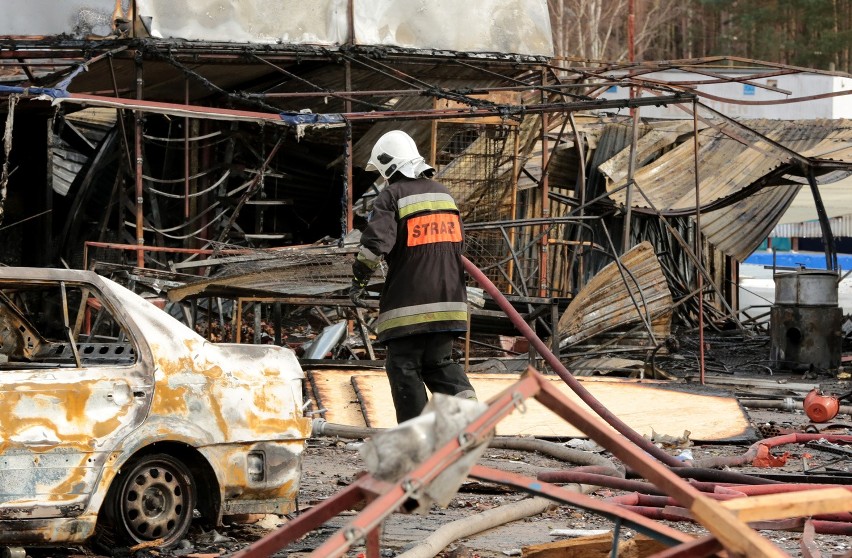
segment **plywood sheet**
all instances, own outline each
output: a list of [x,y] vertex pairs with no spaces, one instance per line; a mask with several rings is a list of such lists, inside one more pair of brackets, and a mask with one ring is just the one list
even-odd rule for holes
[[[611,411],[639,433],[651,437],[652,429],[657,433],[681,437],[685,429],[691,432],[690,439],[700,441],[743,440],[753,439],[753,432],[746,414],[735,398],[691,393],[668,388],[663,382],[598,381],[584,382],[587,389]],[[540,437],[585,437],[583,433],[534,400],[527,400],[524,414],[517,409],[497,425],[497,435],[528,435]],[[384,375],[358,374],[351,379],[357,389],[368,423],[374,427],[393,427],[396,423],[388,382]],[[518,378],[512,375],[471,374],[470,379],[480,399],[486,401],[511,386]],[[551,380],[568,397],[583,407],[588,409],[561,379],[554,376]]]
[[[363,376],[379,376],[387,383],[385,372],[381,370],[324,369],[306,371],[309,381],[314,401],[319,409],[325,409],[321,416],[326,420],[331,423],[362,427],[366,426],[365,419],[351,380],[354,375]],[[390,402],[390,393],[388,388],[388,399]],[[395,415],[391,412],[392,421]],[[390,406],[392,411],[393,406],[391,401]]]

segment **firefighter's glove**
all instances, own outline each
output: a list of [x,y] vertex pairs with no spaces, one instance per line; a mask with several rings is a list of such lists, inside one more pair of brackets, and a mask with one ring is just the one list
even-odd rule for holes
[[365,263],[359,260],[355,260],[352,266],[353,281],[353,286],[358,286],[362,288],[366,288],[373,273],[373,269]]
[[366,288],[373,271],[368,265],[360,261],[356,260],[353,265],[353,272],[352,285],[349,291],[349,296],[351,300],[356,307],[368,307],[364,299],[366,295]]
[[361,286],[357,285],[353,278],[353,284],[349,291],[349,297],[353,304],[357,307],[366,308],[367,306],[366,302],[364,299],[366,295],[366,288]]

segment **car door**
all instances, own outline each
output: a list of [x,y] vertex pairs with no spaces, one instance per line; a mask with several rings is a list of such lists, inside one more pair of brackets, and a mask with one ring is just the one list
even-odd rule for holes
[[0,279],[0,519],[22,519],[75,516],[85,509],[103,467],[115,449],[116,441],[143,422],[151,399],[152,379],[141,368],[137,342],[110,309],[109,304],[91,284],[62,281],[31,281],[21,278],[14,281]]

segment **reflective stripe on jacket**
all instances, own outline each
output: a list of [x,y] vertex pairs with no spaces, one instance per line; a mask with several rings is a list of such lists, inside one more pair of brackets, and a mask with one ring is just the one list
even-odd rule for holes
[[464,237],[457,206],[445,186],[433,180],[422,178],[418,179],[402,179],[389,185],[377,196],[368,225],[362,235],[358,259],[374,270],[383,256],[388,264],[388,272],[380,300],[380,312],[376,326],[379,343],[395,337],[428,332],[465,331],[467,316],[466,293],[461,257]]

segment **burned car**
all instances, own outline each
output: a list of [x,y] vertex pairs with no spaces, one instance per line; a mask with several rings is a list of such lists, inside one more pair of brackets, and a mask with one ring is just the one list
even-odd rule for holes
[[273,345],[213,344],[206,340],[150,302],[110,280],[88,271],[0,267],[0,544],[32,545],[94,541],[117,546],[155,540],[165,548],[184,538],[196,512],[211,525],[218,525],[224,515],[252,513],[287,513],[295,509],[301,470],[301,455],[312,425],[302,413],[303,373],[291,350]]

